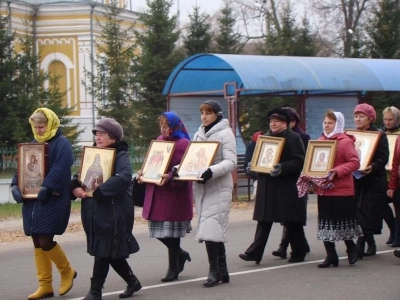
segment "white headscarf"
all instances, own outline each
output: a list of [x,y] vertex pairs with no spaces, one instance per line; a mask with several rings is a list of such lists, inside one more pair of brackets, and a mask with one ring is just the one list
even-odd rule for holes
[[340,133],[344,133],[345,121],[343,114],[340,112],[332,112],[335,114],[336,118],[336,122],[334,130],[331,133],[327,134],[324,129],[324,135],[328,138]]

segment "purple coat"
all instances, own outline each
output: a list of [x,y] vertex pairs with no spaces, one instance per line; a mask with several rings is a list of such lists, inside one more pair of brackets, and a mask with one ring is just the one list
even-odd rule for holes
[[[152,221],[190,221],[193,217],[193,199],[192,182],[174,180],[176,181],[170,181],[163,186],[159,186],[151,183],[146,183],[146,191],[142,215],[144,219]],[[160,136],[156,140],[168,140],[175,141],[175,148],[170,162],[168,166],[167,171],[172,178],[172,170],[173,166],[179,165],[190,142],[190,141],[184,138],[177,139],[173,137],[169,139],[166,139]]]

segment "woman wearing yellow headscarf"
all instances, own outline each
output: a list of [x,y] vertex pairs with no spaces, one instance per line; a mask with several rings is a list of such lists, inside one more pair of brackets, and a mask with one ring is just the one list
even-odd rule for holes
[[34,136],[32,143],[48,143],[48,171],[44,178],[36,199],[24,199],[17,185],[18,181],[17,174],[13,178],[11,185],[11,191],[16,202],[23,203],[22,210],[24,231],[27,236],[31,236],[34,244],[34,253],[39,287],[35,293],[29,295],[28,300],[40,299],[54,296],[52,284],[52,262],[56,265],[61,275],[61,281],[59,289],[59,295],[65,295],[72,287],[74,279],[77,275],[59,244],[54,241],[54,235],[62,235],[65,231],[69,220],[71,205],[69,194],[69,187],[71,176],[71,167],[73,163],[72,148],[70,143],[59,128],[60,120],[52,110],[45,108],[38,108],[29,119]]

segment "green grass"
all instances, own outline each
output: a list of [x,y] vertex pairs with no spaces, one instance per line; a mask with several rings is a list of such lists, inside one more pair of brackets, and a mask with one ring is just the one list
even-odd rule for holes
[[[0,220],[2,220],[10,218],[17,218],[22,217],[22,215],[21,211],[22,205],[20,204],[8,203],[4,203],[6,204],[0,204]],[[80,202],[78,201],[71,201],[72,205],[71,209],[71,213],[79,213],[80,211]]]

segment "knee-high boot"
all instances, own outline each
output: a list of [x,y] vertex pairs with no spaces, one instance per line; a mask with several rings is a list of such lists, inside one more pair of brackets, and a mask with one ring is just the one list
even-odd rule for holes
[[385,207],[383,210],[383,216],[384,220],[388,227],[390,231],[390,235],[386,243],[387,244],[391,244],[394,242],[395,236],[395,227],[396,227],[394,214],[392,209],[389,204],[388,202],[386,205],[385,203]]
[[187,260],[189,263],[191,260],[190,254],[186,251],[182,249],[180,249],[179,256],[179,272],[182,272],[184,270],[184,266]]
[[229,273],[227,267],[226,254],[225,247],[224,243],[220,242],[219,245],[219,259],[220,277],[220,281],[223,283],[229,283],[230,279],[229,278]]
[[37,276],[39,283],[39,287],[36,292],[28,296],[28,300],[33,300],[54,297],[54,294],[52,284],[52,264],[50,259],[44,252],[41,248],[36,248],[34,249],[36,268],[37,272]]
[[400,247],[400,220],[396,220],[394,230],[394,239],[391,245],[393,247]]
[[219,242],[215,242],[207,241],[205,243],[208,256],[209,264],[209,269],[208,278],[203,282],[203,286],[206,287],[212,287],[216,285],[219,281],[220,279],[219,258]]
[[272,252],[272,255],[275,256],[280,257],[283,259],[287,258],[287,249],[289,244],[289,240],[287,232],[287,227],[285,226],[283,226],[281,241],[281,242],[278,249],[277,250]]
[[350,265],[354,264],[358,259],[357,251],[357,247],[353,240],[346,240],[344,241],[347,248],[346,253],[347,251],[348,257],[348,261]]
[[132,296],[134,292],[138,291],[142,288],[141,284],[138,279],[134,274],[131,269],[126,259],[119,259],[115,260],[111,260],[110,263],[112,267],[117,273],[120,276],[124,279],[127,284],[127,287],[125,291],[119,295],[119,298],[127,298]]
[[364,255],[365,247],[365,237],[363,236],[359,236],[357,239],[356,245],[357,249],[357,254],[359,259],[363,259]]
[[74,279],[77,277],[77,272],[73,269],[64,252],[57,242],[56,244],[50,251],[45,251],[46,255],[53,261],[59,271],[61,275],[61,280],[59,290],[59,295],[61,296],[66,294],[72,288]]
[[326,250],[327,256],[324,261],[320,264],[318,264],[318,268],[327,268],[331,266],[337,267],[339,263],[339,261],[334,242],[328,242],[324,241],[324,245]]
[[171,248],[168,248],[169,267],[168,268],[166,275],[161,280],[161,282],[168,282],[173,281],[178,279],[178,276],[180,272],[179,263],[180,248],[175,249]]
[[368,246],[368,247],[365,253],[364,252],[364,256],[371,256],[376,255],[377,248],[376,245],[375,241],[374,236],[373,234],[365,234],[365,239]]

